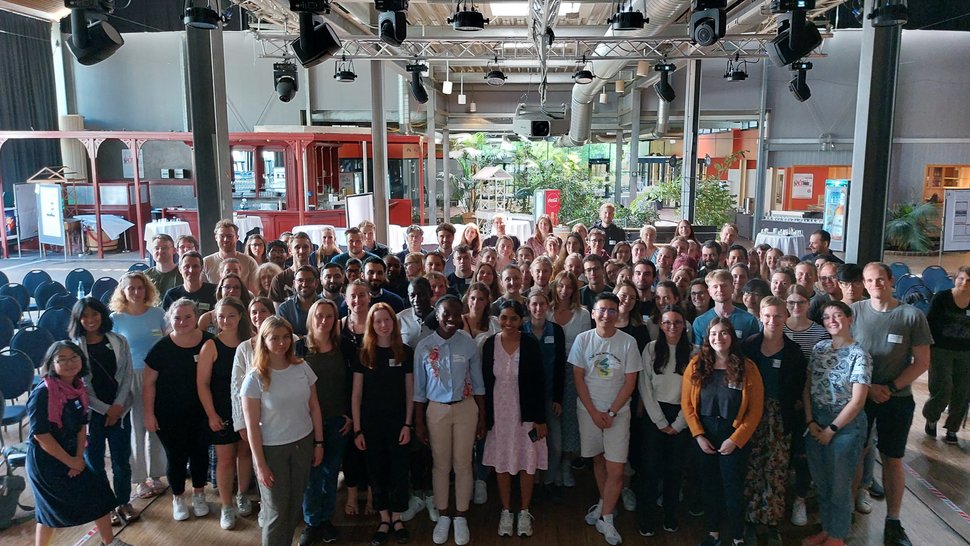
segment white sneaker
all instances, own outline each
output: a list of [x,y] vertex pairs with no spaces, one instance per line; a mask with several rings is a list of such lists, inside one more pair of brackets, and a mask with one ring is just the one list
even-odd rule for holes
[[613,523],[600,518],[595,523],[596,530],[602,534],[609,545],[614,546],[622,543],[622,538],[616,529]]
[[498,528],[498,535],[511,537],[513,533],[513,516],[509,510],[502,509],[500,516],[500,520]]
[[230,530],[234,528],[236,524],[236,512],[232,506],[224,506],[221,508],[220,525],[223,530]]
[[872,512],[872,506],[870,494],[868,490],[864,488],[859,488],[857,491],[857,495],[855,503],[855,510],[863,514],[868,514]]
[[589,508],[585,517],[585,521],[587,525],[594,526],[601,517],[602,513],[602,499]]
[[518,515],[517,526],[517,535],[520,537],[531,537],[533,533],[533,524],[534,518],[528,510],[521,510]]
[[238,515],[242,517],[246,517],[252,514],[253,508],[252,501],[244,494],[237,494],[235,499],[236,503],[236,511]]
[[487,486],[485,480],[475,480],[474,484],[473,493],[473,503],[477,505],[482,505],[487,503]]
[[116,537],[112,540],[112,542],[106,544],[102,542],[102,546],[134,546]]
[[806,503],[804,499],[799,497],[794,498],[791,519],[791,523],[796,526],[804,526],[808,523]]
[[450,534],[451,522],[451,518],[447,516],[440,516],[438,519],[433,531],[432,539],[435,544],[445,544],[447,541]]
[[470,540],[470,535],[467,520],[465,517],[455,517],[453,521],[454,541],[457,546],[463,546],[468,544]]
[[132,499],[138,498],[147,499],[154,497],[156,494],[148,483],[142,482],[137,484],[131,496]]
[[408,507],[406,511],[402,513],[401,518],[402,522],[410,522],[425,506],[424,500],[419,497],[412,495],[409,500]]
[[192,508],[193,514],[197,517],[205,517],[210,511],[208,504],[206,502],[204,493],[192,493]]
[[576,483],[574,477],[572,473],[571,465],[566,461],[562,466],[562,486],[570,488],[575,487]]
[[631,512],[636,510],[637,500],[636,496],[632,489],[628,487],[624,487],[621,492],[621,498],[622,504],[625,510]]
[[427,495],[424,500],[429,516],[430,520],[433,522],[438,522],[440,518],[440,514],[434,503],[434,495]]
[[189,519],[190,515],[184,500],[183,496],[179,495],[180,496],[173,496],[172,504],[173,514],[173,519],[177,521],[184,521]]

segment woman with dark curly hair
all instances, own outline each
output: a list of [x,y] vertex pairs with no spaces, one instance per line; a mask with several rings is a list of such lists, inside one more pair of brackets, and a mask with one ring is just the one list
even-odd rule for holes
[[722,543],[719,538],[721,529],[727,530],[733,540],[742,541],[745,506],[743,493],[748,450],[746,446],[761,419],[764,405],[764,389],[758,366],[743,355],[733,325],[729,319],[717,316],[709,323],[700,353],[691,360],[684,372],[681,402],[683,415],[700,451],[700,471],[706,492],[704,496],[705,524],[708,534],[700,546],[714,546]]

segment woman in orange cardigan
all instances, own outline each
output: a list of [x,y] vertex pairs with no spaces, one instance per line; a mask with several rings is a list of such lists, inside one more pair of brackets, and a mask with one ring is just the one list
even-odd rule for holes
[[691,360],[684,372],[681,403],[684,417],[700,451],[700,470],[702,482],[707,490],[703,496],[705,504],[705,524],[708,534],[700,546],[730,546],[731,542],[720,540],[720,530],[726,529],[736,545],[743,542],[743,522],[745,505],[743,496],[748,450],[746,446],[762,417],[764,402],[764,387],[757,365],[742,355],[733,324],[728,318],[715,317],[709,325],[700,353]]

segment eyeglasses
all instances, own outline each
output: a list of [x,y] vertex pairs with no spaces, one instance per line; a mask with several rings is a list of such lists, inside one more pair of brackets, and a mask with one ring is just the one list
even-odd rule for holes
[[81,357],[75,353],[74,355],[64,358],[57,358],[53,361],[58,365],[63,365],[68,363],[80,361]]
[[809,302],[806,300],[787,300],[786,303],[789,306],[796,306],[805,305]]
[[821,276],[820,275],[819,280],[823,282],[836,282],[838,277],[834,276]]
[[697,297],[706,294],[706,292],[702,291],[698,291],[694,292],[690,292],[690,296],[693,297]]
[[621,301],[635,301],[637,300],[637,296],[631,295],[622,295],[617,298]]
[[594,312],[600,315],[611,316],[617,315],[620,312],[616,309],[612,308],[594,308]]
[[673,321],[665,320],[661,322],[661,324],[664,328],[675,326],[682,326],[686,323],[685,322],[681,320]]

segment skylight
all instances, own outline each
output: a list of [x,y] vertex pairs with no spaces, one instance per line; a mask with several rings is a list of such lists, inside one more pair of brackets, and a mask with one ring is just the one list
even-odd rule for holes
[[529,13],[529,2],[491,2],[490,7],[491,13],[493,17],[526,17]]

